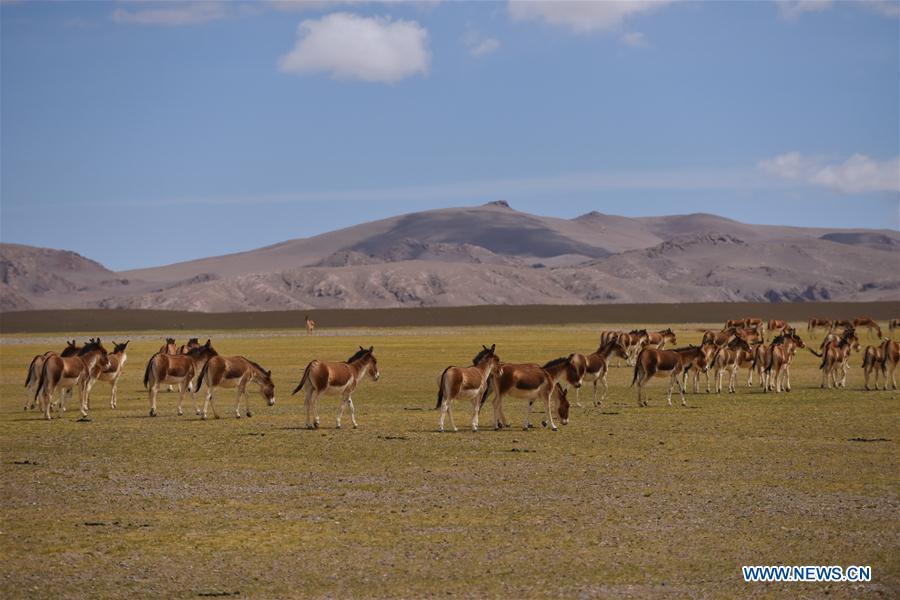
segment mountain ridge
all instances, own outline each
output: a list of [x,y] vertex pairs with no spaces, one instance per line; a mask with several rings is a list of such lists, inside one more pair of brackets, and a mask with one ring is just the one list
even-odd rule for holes
[[603,302],[643,302],[861,300],[896,300],[900,286],[900,232],[886,229],[812,228],[748,224],[708,213],[632,218],[592,211],[570,219],[535,215],[516,210],[503,200],[476,206],[448,208],[398,215],[305,238],[296,238],[249,251],[149,268],[115,272],[74,252],[0,243],[0,311],[40,308],[159,308],[205,311],[224,311],[411,306],[452,306],[476,304],[577,304]]

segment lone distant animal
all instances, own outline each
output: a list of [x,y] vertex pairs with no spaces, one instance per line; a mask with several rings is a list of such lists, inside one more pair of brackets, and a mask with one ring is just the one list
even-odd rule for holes
[[312,335],[314,331],[316,326],[316,322],[308,315],[306,315],[305,320],[306,327],[308,335]]

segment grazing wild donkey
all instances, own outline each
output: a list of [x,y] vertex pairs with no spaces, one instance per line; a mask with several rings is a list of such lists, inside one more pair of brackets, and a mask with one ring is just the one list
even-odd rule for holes
[[183,415],[183,404],[185,392],[190,392],[195,408],[196,414],[200,415],[200,407],[198,406],[194,390],[191,384],[194,376],[205,364],[207,360],[218,354],[211,345],[209,338],[205,344],[189,350],[184,355],[157,353],[151,357],[146,366],[143,382],[149,393],[150,410],[149,415],[154,418],[158,414],[156,401],[160,385],[178,385],[180,394],[178,409],[178,416]]
[[867,316],[863,316],[852,319],[852,324],[854,328],[866,327],[869,337],[874,333],[879,340],[883,337],[881,328],[875,320]]
[[120,344],[113,340],[114,350],[108,356],[109,366],[100,373],[98,377],[98,381],[103,381],[110,384],[111,388],[110,403],[110,408],[116,408],[117,404],[117,388],[118,380],[122,373],[127,360],[126,347],[130,341]]
[[61,419],[64,409],[65,390],[80,389],[82,419],[87,419],[87,414],[90,390],[99,374],[109,366],[108,355],[100,340],[92,338],[74,357],[63,357],[54,353],[45,359],[36,392],[35,398],[41,398],[41,405],[46,419],[50,420],[50,411],[53,395],[57,391],[61,392],[59,402],[59,415]]
[[[38,383],[43,365],[45,360],[56,352],[49,351],[34,357],[29,366],[25,382],[26,396],[25,410],[34,409],[36,405],[36,397],[34,391]],[[76,356],[81,349],[74,338],[71,342],[67,340],[65,348],[59,354],[59,356],[66,357]]]
[[200,391],[201,386],[205,381],[207,385],[207,392],[201,416],[203,420],[207,418],[207,409],[211,405],[215,419],[219,417],[214,405],[213,391],[217,388],[236,388],[235,416],[240,419],[240,400],[244,398],[247,418],[252,416],[247,399],[246,388],[249,383],[255,383],[259,388],[260,392],[270,406],[275,405],[275,388],[271,378],[271,371],[265,369],[258,364],[242,356],[224,357],[220,355],[216,355],[209,358],[202,368],[196,384],[196,391]]
[[[541,366],[535,363],[514,364],[510,363],[501,363],[499,372],[493,379],[492,385],[485,392],[481,401],[483,405],[493,388],[494,393],[493,401],[494,423],[496,430],[510,425],[503,412],[502,401],[507,396],[529,400],[523,429],[530,429],[530,415],[534,401],[538,399],[543,400],[546,416],[545,427],[547,423],[554,432],[558,429],[552,418],[551,401],[554,392],[561,388],[556,384],[564,379],[566,384],[579,388],[582,383],[584,372],[579,366],[573,353],[568,356],[552,360]],[[563,424],[569,420],[567,416]]]
[[367,350],[361,346],[359,350],[344,362],[327,362],[314,359],[306,367],[299,384],[292,393],[293,396],[306,385],[306,428],[311,429],[319,427],[318,401],[319,395],[341,395],[342,399],[336,419],[336,427],[341,429],[341,420],[345,407],[349,407],[353,428],[358,428],[352,395],[367,373],[373,381],[378,381],[380,375],[372,345]]
[[439,430],[443,432],[444,428],[445,417],[449,417],[451,429],[458,431],[452,416],[452,402],[456,399],[469,399],[473,406],[473,413],[471,425],[473,431],[478,431],[479,417],[482,397],[487,390],[489,379],[500,372],[500,359],[495,352],[495,343],[490,348],[483,346],[481,351],[472,360],[472,367],[447,367],[440,376],[436,407],[441,409],[439,424]]
[[684,396],[684,385],[682,381],[682,373],[693,363],[700,369],[707,369],[706,356],[701,347],[689,346],[685,348],[670,350],[661,350],[651,347],[646,347],[638,354],[634,370],[632,386],[637,385],[637,396],[638,406],[649,406],[646,400],[645,387],[653,376],[659,373],[670,373],[671,379],[668,391],[668,404],[672,406],[671,397],[674,386],[678,385],[683,406],[687,406]]
[[316,323],[309,315],[305,315],[305,324],[307,332],[307,335],[312,335],[316,327]]
[[809,319],[807,326],[808,333],[811,339],[815,339],[815,329],[825,329],[826,334],[831,332],[834,329],[835,325],[834,321],[829,319],[819,318],[814,317]]

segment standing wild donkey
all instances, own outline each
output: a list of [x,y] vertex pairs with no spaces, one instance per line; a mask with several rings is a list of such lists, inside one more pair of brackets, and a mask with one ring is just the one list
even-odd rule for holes
[[[45,359],[56,353],[52,351],[48,351],[43,354],[35,355],[29,366],[25,382],[26,394],[26,403],[24,407],[25,410],[34,409],[36,405],[36,398],[34,392],[39,380]],[[58,355],[64,357],[71,357],[76,356],[81,349],[77,344],[76,340],[66,341],[67,346]]]
[[697,369],[704,370],[708,368],[706,356],[701,347],[692,346],[671,350],[660,350],[647,346],[638,354],[634,370],[632,385],[637,384],[637,396],[638,406],[647,406],[645,387],[656,373],[670,373],[671,379],[669,386],[667,399],[670,406],[672,405],[671,398],[673,388],[677,383],[681,395],[682,405],[686,406],[684,394],[684,385],[682,381],[682,373],[691,365],[696,365]]
[[108,355],[109,366],[102,371],[98,376],[98,380],[103,381],[110,384],[111,388],[110,403],[110,408],[116,408],[117,404],[117,387],[119,378],[123,372],[127,357],[126,350],[129,340],[121,344],[113,341],[114,348],[113,352]]
[[157,395],[161,385],[178,385],[180,393],[178,409],[178,416],[183,415],[183,402],[185,392],[190,392],[195,405],[195,412],[199,415],[200,411],[192,385],[192,380],[198,369],[202,368],[209,359],[218,354],[211,345],[209,338],[205,344],[192,349],[181,355],[158,352],[150,358],[146,367],[143,382],[149,393],[150,409],[149,413],[151,417],[157,416]]
[[50,420],[50,410],[54,393],[60,391],[59,416],[64,410],[65,390],[80,389],[82,419],[86,419],[91,388],[101,372],[109,366],[108,354],[99,339],[92,339],[73,357],[64,357],[54,354],[46,358],[43,365],[35,396],[36,401],[39,397],[46,419]]
[[439,430],[443,432],[444,428],[445,417],[449,417],[450,425],[454,431],[458,431],[452,416],[452,402],[456,399],[469,399],[473,404],[472,430],[477,432],[482,397],[486,391],[490,378],[500,372],[500,359],[495,353],[495,343],[489,348],[483,346],[481,351],[473,358],[471,367],[459,367],[451,366],[446,368],[440,377],[436,408],[441,408],[441,413],[439,423]]
[[319,427],[318,396],[323,395],[341,394],[342,398],[336,420],[336,427],[341,429],[341,420],[345,407],[349,406],[353,428],[358,427],[355,415],[355,408],[351,395],[367,373],[374,382],[380,378],[376,359],[373,354],[373,346],[365,350],[361,345],[359,350],[345,362],[329,362],[314,360],[307,365],[299,384],[291,394],[294,395],[307,385],[305,402],[306,412],[306,428],[311,429]]

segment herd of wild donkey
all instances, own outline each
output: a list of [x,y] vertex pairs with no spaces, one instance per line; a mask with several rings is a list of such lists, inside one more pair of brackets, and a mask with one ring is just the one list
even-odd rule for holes
[[[724,329],[704,331],[701,344],[666,350],[677,342],[671,328],[659,331],[602,331],[598,350],[588,355],[574,353],[542,365],[503,363],[493,346],[483,346],[468,367],[448,366],[440,375],[436,409],[441,409],[439,427],[443,432],[446,417],[456,432],[451,409],[453,400],[468,399],[473,405],[472,430],[477,430],[480,409],[493,391],[494,428],[510,427],[501,403],[505,395],[529,401],[524,426],[529,429],[531,408],[535,400],[543,401],[546,417],[543,425],[555,430],[554,413],[564,425],[568,422],[570,386],[577,391],[585,380],[593,383],[593,401],[598,407],[608,392],[607,375],[610,359],[617,357],[633,367],[632,386],[636,386],[638,406],[647,406],[645,387],[654,375],[669,374],[668,403],[677,384],[683,406],[685,387],[693,374],[693,391],[698,393],[701,373],[706,377],[706,391],[710,392],[709,371],[713,370],[716,393],[721,393],[726,374],[728,391],[734,393],[739,369],[748,368],[747,385],[752,387],[754,372],[763,391],[790,391],[790,366],[798,349],[806,349],[821,359],[822,387],[845,387],[851,353],[860,349],[857,328],[865,328],[881,342],[864,350],[862,363],[867,391],[872,374],[876,390],[880,373],[884,390],[890,374],[891,386],[896,389],[895,373],[900,355],[894,331],[900,327],[900,319],[890,320],[890,338],[883,337],[879,324],[868,316],[849,320],[809,319],[807,331],[811,340],[819,328],[826,332],[818,351],[808,346],[786,321],[745,318],[726,321]],[[182,415],[185,392],[190,392],[196,413],[205,419],[210,406],[218,419],[213,397],[216,388],[236,388],[235,417],[241,417],[240,404],[243,397],[247,417],[252,416],[246,401],[246,386],[255,383],[270,406],[276,402],[271,372],[243,356],[220,356],[208,340],[202,345],[196,337],[179,347],[170,337],[146,365],[143,382],[149,392],[150,416],[157,416],[157,396],[162,385],[179,391],[178,415]],[[80,391],[82,419],[88,420],[90,391],[98,380],[111,385],[110,406],[116,408],[118,381],[126,364],[128,342],[115,344],[110,353],[98,339],[91,338],[83,347],[71,340],[61,353],[49,352],[33,357],[25,382],[28,398],[25,408],[39,406],[48,420],[54,407],[60,415],[65,409],[65,396]],[[352,394],[366,375],[377,382],[380,376],[372,347],[360,349],[344,362],[310,361],[292,395],[305,388],[306,427],[319,427],[318,397],[324,393],[342,396],[335,423],[339,429],[345,408],[349,408],[353,428],[358,427]],[[201,410],[195,395],[205,383],[208,392]],[[774,337],[766,344],[766,334]],[[603,386],[598,400],[598,384]]]

